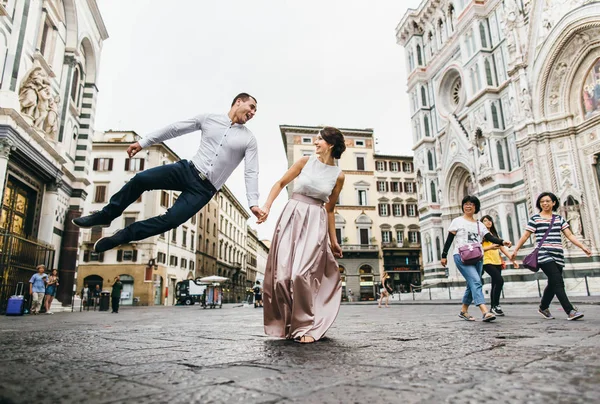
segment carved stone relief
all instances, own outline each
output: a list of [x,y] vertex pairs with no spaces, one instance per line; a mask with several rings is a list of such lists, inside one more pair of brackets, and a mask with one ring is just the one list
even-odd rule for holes
[[59,111],[60,97],[57,95],[53,95],[49,79],[42,67],[35,66],[25,74],[19,89],[19,98],[22,114],[28,116],[33,122],[34,127],[47,134],[51,139],[56,140],[58,132]]

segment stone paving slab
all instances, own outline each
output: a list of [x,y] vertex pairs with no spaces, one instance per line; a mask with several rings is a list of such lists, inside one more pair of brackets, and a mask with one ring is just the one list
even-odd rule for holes
[[118,315],[102,312],[60,313],[50,316],[0,317],[0,404],[37,402],[42,403],[307,403],[477,403],[489,401],[512,403],[591,403],[600,401],[600,306],[591,298],[579,307],[586,315],[582,321],[568,322],[558,305],[550,308],[557,319],[545,320],[539,316],[535,303],[505,305],[506,316],[493,323],[468,322],[458,319],[459,305],[395,305],[388,309],[378,309],[376,305],[343,305],[337,320],[325,339],[314,344],[302,344],[266,337],[262,331],[262,310],[228,305],[219,310],[203,310],[198,307],[124,307]]

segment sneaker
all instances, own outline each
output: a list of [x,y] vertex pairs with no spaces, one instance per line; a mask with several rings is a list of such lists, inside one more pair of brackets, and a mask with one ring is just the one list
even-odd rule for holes
[[80,228],[89,228],[98,226],[99,227],[110,227],[111,220],[106,217],[106,214],[101,211],[99,211],[90,215],[77,218],[73,219],[72,222],[75,225]]
[[49,311],[47,311],[46,314],[53,315],[51,314],[55,314]]
[[567,320],[575,320],[580,319],[584,317],[584,314],[575,310],[571,310],[571,311],[568,315]]
[[491,308],[491,312],[495,314],[497,316],[503,316],[505,315],[500,306],[496,306]]
[[554,315],[553,317],[549,310],[549,309],[542,310],[541,308],[538,308],[538,312],[540,315],[546,319],[554,319]]
[[95,243],[93,248],[95,252],[99,253],[107,251],[127,242],[124,238],[124,231],[122,230],[112,236],[106,237],[101,238]]

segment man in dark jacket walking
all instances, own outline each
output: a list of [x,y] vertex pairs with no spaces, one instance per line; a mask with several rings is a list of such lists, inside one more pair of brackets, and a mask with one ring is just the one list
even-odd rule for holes
[[123,288],[123,285],[121,281],[119,276],[115,276],[114,282],[111,295],[112,301],[112,313],[118,313],[119,305],[121,297],[121,293]]

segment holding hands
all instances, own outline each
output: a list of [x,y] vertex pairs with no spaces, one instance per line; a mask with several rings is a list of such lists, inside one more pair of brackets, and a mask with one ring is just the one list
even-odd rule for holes
[[252,213],[254,214],[257,219],[257,224],[260,224],[266,221],[269,213],[269,208],[265,207],[262,208],[262,209],[257,206],[252,206],[251,209]]

